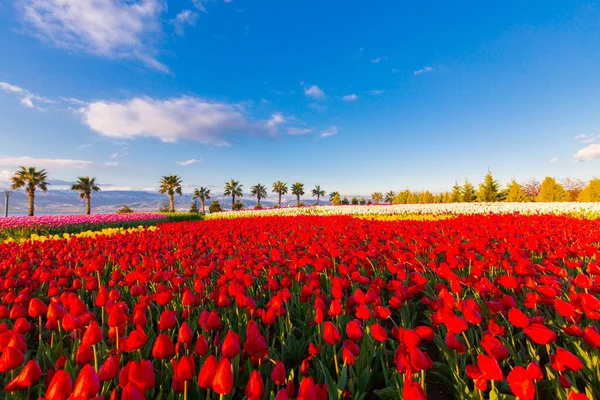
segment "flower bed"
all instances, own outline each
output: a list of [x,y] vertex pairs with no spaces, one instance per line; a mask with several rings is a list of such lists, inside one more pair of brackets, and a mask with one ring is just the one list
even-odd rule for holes
[[48,399],[107,397],[129,399],[157,398],[224,399],[398,399],[453,398],[590,400],[600,398],[600,311],[600,220],[577,219],[565,216],[475,215],[428,221],[384,221],[339,217],[262,218],[162,224],[157,228],[120,235],[73,237],[67,240],[0,244],[0,383],[18,399],[34,393]]

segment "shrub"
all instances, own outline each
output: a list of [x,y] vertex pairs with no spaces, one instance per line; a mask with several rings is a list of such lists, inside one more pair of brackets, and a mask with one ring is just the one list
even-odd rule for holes
[[217,200],[215,200],[210,204],[209,208],[209,212],[212,213],[222,212],[222,208],[220,204]]
[[259,210],[263,208],[261,204],[256,204],[254,207],[254,209]]
[[129,207],[130,206],[124,205],[117,211],[117,214],[125,214],[132,213],[135,211]]
[[197,206],[197,203],[194,201],[191,206],[189,212],[192,213],[198,214],[199,212],[199,210]]
[[237,199],[233,206],[233,209],[236,210],[240,210],[244,208],[244,203],[242,201],[238,200]]

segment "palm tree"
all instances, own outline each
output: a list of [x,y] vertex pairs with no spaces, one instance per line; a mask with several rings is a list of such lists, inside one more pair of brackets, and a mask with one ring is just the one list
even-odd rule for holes
[[91,212],[91,192],[98,192],[101,190],[96,184],[96,178],[91,178],[88,176],[83,177],[78,177],[77,181],[72,185],[71,190],[79,192],[81,198],[85,199],[86,213],[88,216]]
[[168,176],[164,176],[161,178],[159,192],[161,194],[167,194],[169,197],[170,205],[169,212],[175,212],[174,203],[174,194],[182,195],[182,182],[180,177],[176,175],[172,175]]
[[388,191],[390,192],[385,193],[385,202],[391,204],[393,203],[394,198],[396,195],[397,194],[393,191]]
[[267,190],[265,186],[261,184],[257,184],[257,185],[251,187],[250,197],[256,197],[258,205],[261,205],[260,201],[268,196],[267,195]]
[[300,204],[300,196],[304,195],[304,184],[299,182],[297,182],[293,184],[291,188],[291,192],[292,194],[297,196],[297,206],[301,205]]
[[195,189],[193,195],[193,200],[196,201],[200,198],[202,210],[202,214],[205,214],[205,200],[211,199],[210,198],[210,191],[211,190],[206,187],[200,187],[199,189]]
[[45,169],[38,171],[33,166],[28,168],[21,166],[19,170],[15,172],[11,179],[12,185],[12,189],[15,190],[24,187],[28,197],[28,216],[34,216],[34,202],[36,189],[39,189],[45,192],[49,189],[46,187],[50,184],[46,182],[47,176]]
[[281,199],[283,194],[287,194],[288,190],[287,184],[281,181],[278,181],[273,184],[272,193],[277,193],[279,196],[279,207],[281,207]]
[[235,202],[235,198],[237,197],[241,197],[243,194],[242,189],[242,185],[239,184],[239,181],[236,181],[232,179],[228,182],[226,182],[225,187],[224,195],[227,196],[231,196],[232,198],[232,210],[234,210]]
[[322,190],[320,186],[321,185],[316,185],[314,189],[312,191],[312,195],[317,197],[317,203],[315,204],[319,205],[320,198],[321,196],[325,196],[326,194],[325,190]]
[[371,197],[375,204],[379,204],[383,199],[383,194],[380,192],[374,192],[371,196]]
[[336,197],[336,195],[339,196],[339,192],[335,191],[334,191],[330,193],[329,194],[330,199],[329,200],[330,202],[334,200],[332,199]]

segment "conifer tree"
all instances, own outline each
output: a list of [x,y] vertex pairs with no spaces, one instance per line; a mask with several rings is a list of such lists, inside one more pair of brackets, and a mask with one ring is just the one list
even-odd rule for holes
[[455,184],[452,189],[452,191],[450,197],[450,202],[453,203],[461,202],[462,200],[462,188],[456,181]]
[[507,188],[507,192],[506,201],[509,202],[529,202],[530,200],[529,196],[526,193],[521,185],[514,179],[510,183]]
[[477,193],[477,200],[481,202],[495,202],[499,201],[500,194],[499,185],[497,181],[493,179],[492,172],[488,170],[487,174],[485,175],[484,180],[479,186],[479,189]]
[[535,201],[542,202],[562,202],[569,201],[569,196],[565,190],[564,190],[563,186],[556,182],[554,178],[550,177],[546,177],[543,181],[540,188],[540,192]]
[[588,184],[581,192],[578,197],[578,201],[583,202],[596,202],[600,201],[600,178],[594,177]]
[[464,202],[472,202],[476,200],[477,198],[474,186],[473,185],[470,181],[466,180],[464,185],[462,187],[462,196],[461,201]]

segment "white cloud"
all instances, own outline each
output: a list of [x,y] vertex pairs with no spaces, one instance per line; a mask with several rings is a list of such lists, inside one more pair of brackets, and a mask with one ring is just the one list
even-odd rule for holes
[[110,167],[114,167],[119,165],[120,164],[116,161],[111,161],[113,162],[106,162],[102,164],[103,166]]
[[587,144],[594,143],[600,136],[600,135],[584,134],[580,134],[576,136],[575,137],[574,139],[582,143]]
[[[191,0],[194,5],[198,10],[206,13],[208,11],[207,10],[204,4],[206,3],[219,1],[217,0]],[[230,3],[234,0],[223,0],[224,3]],[[244,10],[237,9],[238,13]]]
[[198,16],[196,13],[190,10],[184,10],[177,15],[171,22],[173,23],[175,32],[177,35],[182,36],[184,35],[184,30],[186,26],[195,26]]
[[426,66],[422,68],[413,72],[413,75],[416,76],[423,74],[427,72],[429,72],[433,71],[433,68],[428,66]]
[[548,161],[553,164],[554,164],[560,161],[560,159],[558,158],[553,158]]
[[70,103],[79,105],[83,105],[87,103],[86,102],[72,97],[61,97],[63,96],[59,97],[62,101]]
[[380,57],[378,57],[369,61],[372,63],[377,64],[381,62],[381,61],[388,60],[388,57],[384,56]]
[[401,71],[397,70],[399,69],[393,68],[392,68],[391,71],[394,75],[395,74]]
[[99,101],[93,102],[80,109],[85,124],[95,131],[105,136],[116,138],[154,137],[166,142],[175,142],[179,140],[193,140],[201,143],[219,146],[228,146],[228,137],[241,135],[258,136],[273,136],[279,133],[278,125],[283,118],[280,114],[275,114],[268,120],[251,121],[242,106],[213,102],[194,97],[181,97],[162,100],[145,97],[137,97],[123,102]]
[[588,146],[581,149],[574,155],[574,157],[582,161],[590,161],[594,159],[600,158],[600,144],[589,144]]
[[303,128],[291,127],[287,129],[287,133],[291,135],[299,135],[306,134],[312,132],[312,129],[307,128]]
[[39,168],[64,167],[79,168],[91,167],[95,164],[90,161],[67,159],[54,159],[34,158],[26,156],[21,157],[16,157],[0,158],[0,165],[3,166],[15,167],[24,166],[35,166]]
[[26,107],[31,108],[36,108],[42,110],[41,108],[35,106],[33,100],[43,103],[48,104],[52,104],[56,103],[56,101],[40,96],[34,94],[29,91],[28,90],[18,86],[12,85],[6,82],[0,82],[0,90],[20,97],[20,103]]
[[178,161],[177,160],[176,165],[183,166],[188,166],[199,162],[202,160],[194,159],[191,159],[183,161]]
[[384,91],[386,90],[371,90],[369,93],[372,95],[380,95],[386,92]]
[[5,82],[0,82],[0,90],[11,93],[21,93],[25,91],[23,88],[16,86],[10,84]]
[[314,85],[304,89],[304,92],[306,96],[311,97],[317,100],[325,99],[326,95],[318,86]]
[[78,146],[78,150],[82,150],[87,148],[91,148],[92,146],[92,144],[85,144]]
[[112,58],[128,58],[137,59],[154,68],[167,73],[168,68],[153,57],[156,53],[152,41],[161,34],[161,25],[160,16],[167,8],[165,0],[20,0],[16,2],[24,20],[33,30],[31,34],[44,40],[57,47],[94,54],[100,56]]
[[354,101],[358,99],[358,96],[355,94],[350,94],[342,97],[343,100],[346,101],[351,102],[349,101]]
[[326,109],[327,111],[327,106],[316,103],[312,103],[307,106],[307,107],[315,110],[318,112],[324,112]]
[[25,97],[20,100],[20,103],[29,108],[34,108],[34,105],[31,99],[31,97]]
[[320,137],[323,138],[329,137],[334,135],[338,133],[338,129],[337,126],[334,125],[322,132],[321,131]]

